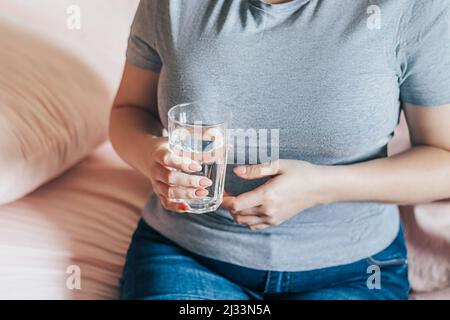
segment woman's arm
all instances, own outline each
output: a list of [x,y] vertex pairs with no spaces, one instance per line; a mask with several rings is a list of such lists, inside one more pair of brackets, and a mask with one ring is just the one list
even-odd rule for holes
[[404,108],[409,126],[413,147],[406,152],[389,158],[369,161],[357,164],[341,166],[322,166],[294,160],[279,160],[267,165],[246,166],[235,168],[234,172],[243,179],[256,179],[268,176],[274,177],[263,185],[251,191],[235,197],[229,196],[224,199],[223,207],[228,208],[237,223],[244,224],[255,230],[261,229],[280,224],[306,209],[318,205],[347,201],[363,201],[402,204],[413,204],[450,198],[450,106],[427,108],[405,105]]
[[208,194],[206,188],[212,185],[212,181],[202,176],[189,174],[202,170],[201,165],[189,158],[182,158],[170,152],[167,138],[162,136],[162,125],[159,119],[157,108],[157,91],[159,75],[153,72],[139,68],[127,63],[124,72],[121,84],[114,103],[110,119],[110,139],[115,149],[123,160],[149,178],[155,193],[160,199],[162,204],[166,209],[177,212],[186,212],[189,208],[185,203],[178,203],[172,199],[190,199],[203,197]]
[[158,117],[157,104],[157,90],[159,75],[150,71],[144,70],[127,63],[125,67],[121,83],[112,108],[110,119],[110,126],[109,135],[114,148],[124,161],[142,173],[146,173],[148,165],[145,160],[146,156],[146,150],[150,152],[152,144],[159,141],[155,138],[161,136],[162,132],[162,125]]
[[450,105],[440,107],[424,108],[406,104],[404,107],[413,147],[407,151],[389,158],[371,161],[353,165],[324,168],[323,181],[328,184],[325,188],[330,196],[330,201],[371,201],[402,204],[414,204],[450,198]]

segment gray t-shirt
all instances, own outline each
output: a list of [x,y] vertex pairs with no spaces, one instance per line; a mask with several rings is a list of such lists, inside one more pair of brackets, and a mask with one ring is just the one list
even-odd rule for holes
[[[232,128],[279,129],[279,158],[305,160],[316,164],[333,165],[349,164],[386,157],[387,147],[399,119],[400,101],[423,106],[435,106],[450,103],[450,61],[449,0],[295,0],[283,4],[269,5],[257,0],[142,0],[132,26],[127,55],[128,63],[160,73],[158,110],[162,123],[167,127],[167,111],[173,105],[193,101],[204,101],[205,113],[232,111]],[[166,212],[155,195],[149,198],[143,213],[145,221],[165,236],[187,249],[201,255],[255,269],[285,271],[300,271],[350,263],[377,253],[389,245],[399,231],[399,214],[395,205],[366,202],[348,202],[317,206],[304,211],[281,225],[255,232],[234,223],[226,210],[201,215]],[[233,195],[250,190],[265,181],[243,181],[228,169],[225,189]]]

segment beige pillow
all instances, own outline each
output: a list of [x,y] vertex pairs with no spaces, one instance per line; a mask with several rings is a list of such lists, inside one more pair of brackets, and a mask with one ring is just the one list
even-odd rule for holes
[[108,118],[111,101],[111,95],[97,75],[86,66],[68,53],[51,45],[38,37],[0,21],[1,44],[0,49],[0,204],[11,202],[25,195],[61,173],[83,158],[106,138]]

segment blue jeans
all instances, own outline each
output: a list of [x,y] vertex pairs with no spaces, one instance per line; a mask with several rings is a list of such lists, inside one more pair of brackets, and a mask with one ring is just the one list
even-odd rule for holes
[[353,299],[364,300],[407,299],[409,290],[407,270],[407,254],[402,228],[395,240],[389,247],[375,255],[350,264],[308,271],[294,272],[276,272],[250,269],[200,256],[186,250],[180,247],[161,235],[141,219],[134,234],[128,252],[121,282],[121,299],[178,300],[274,300],[278,299],[293,300],[346,300]]

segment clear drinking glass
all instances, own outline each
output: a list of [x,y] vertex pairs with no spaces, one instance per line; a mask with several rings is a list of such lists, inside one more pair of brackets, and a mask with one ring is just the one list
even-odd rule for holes
[[199,214],[214,211],[218,209],[223,199],[225,177],[227,156],[227,130],[229,122],[229,114],[214,108],[209,108],[197,103],[185,103],[187,104],[176,105],[168,111],[169,141],[171,151],[180,156],[193,159],[201,164],[202,170],[193,174],[207,177],[214,183],[207,189],[209,193],[206,197],[195,199],[175,199],[175,201],[188,204],[190,208],[188,212]]

